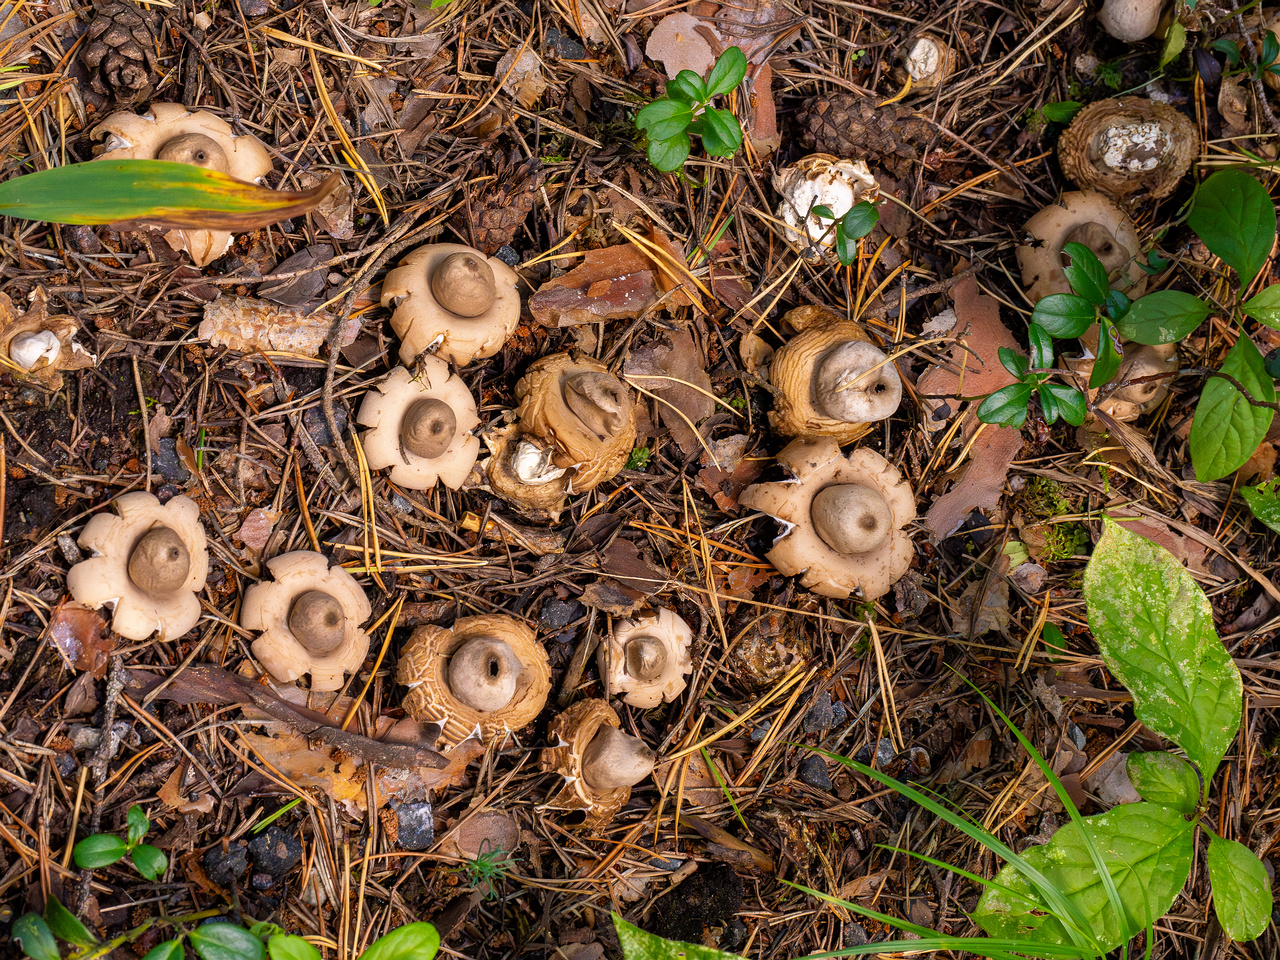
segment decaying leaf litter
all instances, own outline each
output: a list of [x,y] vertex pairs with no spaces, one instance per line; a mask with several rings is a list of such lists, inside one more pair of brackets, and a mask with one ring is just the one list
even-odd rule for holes
[[[1157,747],[1094,654],[1080,598],[1080,574],[1103,507],[1175,553],[1205,586],[1254,708],[1223,769],[1218,827],[1266,857],[1275,834],[1272,546],[1232,487],[1270,477],[1276,448],[1268,441],[1233,482],[1192,480],[1185,447],[1199,381],[1175,380],[1170,399],[1132,426],[1114,421],[1109,440],[1031,418],[1021,430],[979,425],[968,401],[1006,384],[996,347],[1022,348],[1029,309],[1014,254],[1025,221],[1066,187],[1052,149],[1061,130],[1039,108],[1139,88],[1196,121],[1206,169],[1273,154],[1274,121],[1249,84],[1201,79],[1183,55],[1152,84],[1161,44],[1110,41],[1079,5],[698,4],[686,11],[638,4],[452,4],[432,10],[403,5],[155,7],[90,73],[72,50],[89,13],[52,3],[8,8],[3,62],[27,65],[0,120],[9,174],[93,156],[88,131],[117,107],[166,100],[209,109],[270,145],[272,187],[305,192],[338,169],[344,181],[311,215],[247,233],[203,269],[152,232],[6,222],[6,320],[71,316],[81,352],[43,385],[3,380],[4,659],[3,896],[15,917],[53,891],[104,934],[162,907],[172,913],[228,902],[345,953],[410,918],[434,921],[448,948],[467,956],[615,954],[610,909],[662,934],[752,955],[799,956],[888,934],[778,883],[786,878],[953,933],[965,932],[976,889],[876,845],[907,847],[986,875],[997,865],[911,806],[806,749],[837,750],[938,788],[1016,847],[1046,839],[1063,820],[1041,775],[948,666],[984,688],[1027,732],[1082,802],[1115,802],[1109,760],[1119,745]],[[416,492],[391,484],[349,439],[363,396],[397,361],[381,283],[405,253],[426,242],[467,243],[516,266],[524,312],[500,352],[458,370],[489,429],[508,422],[517,384],[537,359],[571,349],[602,362],[640,396],[634,451],[616,479],[568,498],[557,520],[529,514],[474,486]],[[778,528],[737,503],[748,484],[781,480],[766,357],[792,335],[781,315],[809,303],[861,320],[894,353],[906,380],[902,407],[858,442],[888,458],[914,490],[919,512],[910,569],[876,605],[818,597],[764,559]],[[656,769],[614,817],[580,827],[554,801],[564,778],[538,765],[556,713],[603,693],[594,648],[648,604],[673,608],[694,630],[688,687],[652,710],[613,700],[620,726],[658,752]],[[209,572],[197,629],[176,639],[131,642],[64,601],[81,527],[110,500],[135,489],[193,498],[208,536]],[[466,739],[440,754],[403,710],[396,665],[412,630],[500,612],[521,618],[547,649],[551,699],[532,724],[500,747]],[[355,576],[370,602],[368,657],[338,696],[256,685],[239,607],[271,558],[305,548],[323,551]],[[771,173],[830,141],[834,126],[879,178],[881,221],[850,270],[807,260],[785,238]],[[702,71],[730,43],[748,54],[748,76],[731,101],[748,137],[735,159],[692,158],[686,180],[660,176],[645,160],[631,115],[662,92],[671,58]],[[106,870],[87,880],[68,865],[77,831],[114,829],[131,803],[145,803],[174,866],[156,885]],[[1143,238],[1161,232],[1174,285],[1203,293],[1222,283],[1208,252],[1177,223],[1192,178],[1131,210]],[[1157,956],[1189,955],[1221,944],[1199,866],[1156,939]],[[304,800],[273,823],[301,853],[280,875],[225,866],[261,822],[299,795]],[[904,90],[901,56],[926,32],[955,57],[946,82]],[[495,879],[477,877],[475,821],[511,839],[513,864]],[[1181,346],[1185,367],[1215,364],[1230,345],[1228,326],[1212,318]],[[1232,11],[1199,4],[1188,45],[1239,34]],[[1068,652],[1045,648],[1046,626],[1061,632]],[[1270,932],[1247,950],[1275,951]]]

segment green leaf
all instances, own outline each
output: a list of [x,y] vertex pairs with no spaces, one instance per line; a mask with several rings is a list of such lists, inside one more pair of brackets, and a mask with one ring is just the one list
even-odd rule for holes
[[1252,282],[1269,256],[1276,234],[1276,209],[1266,189],[1252,176],[1244,171],[1227,169],[1213,174],[1203,182],[1195,196],[1187,222],[1210,251],[1236,270],[1244,288]]
[[1171,753],[1161,751],[1130,753],[1126,761],[1126,771],[1133,786],[1140,796],[1146,801],[1174,808],[1184,815],[1193,815],[1199,804],[1201,788],[1195,769],[1183,759]]
[[861,201],[853,205],[843,218],[841,224],[845,234],[852,239],[857,240],[869,235],[878,223],[879,217],[878,211],[875,205],[867,201]]
[[1028,384],[1016,383],[997,390],[984,399],[979,406],[977,413],[981,422],[1020,428],[1025,421],[1027,414],[1027,408],[1033,388]]
[[708,107],[702,116],[704,125],[702,133],[703,148],[708,155],[731,158],[741,145],[743,137],[741,128],[736,117],[730,112]]
[[1050,335],[1039,324],[1031,323],[1028,329],[1028,335],[1030,358],[1030,367],[1038,369],[1046,369],[1052,367],[1054,358],[1053,341]]
[[1223,53],[1229,66],[1234,67],[1239,64],[1241,57],[1241,52],[1239,46],[1235,42],[1224,39],[1216,39],[1210,45],[1212,49],[1218,52]]
[[713,66],[707,81],[707,99],[728,93],[741,83],[745,76],[747,65],[746,57],[740,48],[733,46],[724,51]]
[[133,804],[127,812],[126,819],[128,830],[128,845],[133,846],[140,842],[146,835],[150,828],[150,821],[141,805]]
[[858,239],[850,236],[844,228],[843,221],[837,225],[835,237],[836,251],[839,262],[846,267],[852,265],[857,258],[858,244]]
[[[1149,803],[1132,803],[1063,826],[1047,844],[1030,848],[1022,856],[1077,905],[1106,950],[1125,942],[1166,913],[1188,878],[1192,859],[1194,828],[1174,809]],[[993,882],[1038,903],[1034,907],[994,887],[982,895],[972,918],[992,937],[1028,939],[1037,943],[1070,944],[1067,931],[1020,872],[1012,865],[1003,868]],[[1100,876],[1090,862],[1085,833],[1100,852],[1130,920],[1124,924],[1109,901]]]
[[228,922],[203,923],[188,934],[192,946],[201,960],[264,960],[265,948],[261,941],[244,928]]
[[1046,383],[1039,387],[1043,406],[1046,391],[1054,397],[1059,414],[1063,420],[1072,425],[1077,426],[1083,424],[1087,411],[1086,399],[1080,391],[1066,384],[1058,384]]
[[694,944],[669,940],[647,932],[629,923],[617,913],[613,913],[612,918],[619,940],[624,960],[742,960],[737,955]]
[[1263,45],[1259,60],[1260,66],[1269,66],[1275,62],[1280,53],[1280,43],[1274,31],[1267,30],[1264,37]]
[[1082,297],[1072,294],[1053,294],[1038,301],[1033,310],[1032,321],[1038,324],[1057,339],[1069,339],[1081,336],[1095,320],[1096,311],[1093,305]]
[[1046,388],[1050,385],[1041,383],[1036,388],[1039,396],[1044,422],[1048,424],[1053,424],[1059,419],[1060,411],[1056,395]]
[[83,869],[95,869],[111,865],[122,859],[128,850],[124,840],[116,836],[104,834],[94,834],[75,844],[73,855],[77,866]]
[[80,947],[87,947],[96,944],[98,940],[79,919],[74,916],[57,898],[51,895],[45,902],[44,918],[49,928],[57,938]]
[[316,947],[301,937],[281,933],[273,935],[267,942],[267,953],[271,960],[321,960],[321,955]]
[[1280,330],[1280,284],[1274,284],[1265,288],[1249,300],[1244,303],[1242,308],[1245,314],[1270,327]]
[[1274,478],[1262,484],[1242,487],[1239,491],[1245,500],[1255,518],[1275,532],[1280,533],[1280,478]]
[[815,205],[810,210],[810,214],[819,218],[829,220],[834,220],[837,218],[831,208],[825,205]]
[[1064,245],[1063,252],[1071,258],[1071,264],[1063,268],[1073,292],[1093,304],[1100,306],[1105,304],[1110,285],[1107,271],[1098,258],[1090,248],[1080,242],[1071,242]]
[[1167,32],[1158,65],[1162,68],[1178,57],[1186,47],[1186,29],[1179,21],[1175,20],[1170,24]]
[[1157,345],[1176,342],[1186,337],[1199,326],[1212,311],[1210,306],[1191,294],[1172,290],[1162,290],[1136,300],[1116,322],[1116,326],[1125,337],[1140,344]]
[[360,960],[431,960],[439,950],[440,939],[436,929],[430,923],[414,922],[402,926],[382,936],[361,954]]
[[0,184],[0,215],[65,224],[104,224],[131,221],[173,227],[249,230],[267,226],[311,210],[342,183],[336,173],[311,190],[299,192],[278,191],[237,180],[219,172],[187,164],[152,160],[100,160],[69,165],[16,177]]
[[1130,298],[1121,291],[1113,290],[1109,290],[1106,299],[1106,308],[1109,315],[1114,319],[1121,317],[1127,312],[1131,304]]
[[1113,675],[1134,695],[1134,715],[1150,729],[1177,744],[1198,767],[1205,781],[1209,781],[1239,728],[1242,706],[1241,676],[1215,631],[1211,604],[1190,574],[1167,550],[1104,517],[1104,532],[1086,567],[1083,582],[1089,624],[1102,657]]
[[146,878],[154,882],[166,870],[168,862],[165,854],[156,847],[146,844],[140,844],[131,851],[131,858],[136,869]]
[[689,105],[677,100],[659,99],[640,110],[636,118],[636,126],[645,132],[651,142],[668,140],[684,133],[693,119],[693,114]]
[[1018,379],[1022,379],[1030,368],[1030,364],[1027,357],[1008,347],[1000,347],[997,352],[1001,364],[1008,372]]
[[[666,97],[672,100],[677,100],[691,107],[696,104],[700,104],[708,99],[705,85],[700,77],[694,71],[685,69],[679,72],[675,78],[667,83],[665,91]],[[636,123],[639,125],[639,116]]]
[[147,952],[142,960],[183,960],[185,954],[183,948],[183,937],[180,936],[158,944]]
[[34,960],[60,960],[60,953],[55,940],[46,923],[39,915],[32,913],[21,915],[11,928],[11,938],[20,944],[24,954]]
[[1098,355],[1094,364],[1089,383],[1090,389],[1096,389],[1111,381],[1118,371],[1122,362],[1122,356],[1115,345],[1110,324],[1103,323],[1099,333]]
[[667,140],[650,140],[647,151],[649,160],[654,167],[663,172],[669,173],[680,169],[689,155],[691,143],[689,137],[684,133]]
[[[1273,409],[1252,405],[1233,384],[1219,377],[1210,377],[1206,382],[1197,405],[1189,439],[1189,446],[1197,481],[1206,482],[1225,477],[1243,465],[1256,450],[1266,435],[1274,414]],[[1264,360],[1251,339],[1242,335],[1228,353],[1221,370],[1239,380],[1255,399],[1270,402],[1276,399],[1275,382],[1266,372]]]
[[1048,103],[1041,107],[1040,112],[1045,119],[1052,122],[1069,123],[1083,106],[1079,101],[1067,101]]
[[1272,913],[1272,897],[1271,884],[1264,865],[1250,849],[1242,844],[1216,836],[1211,836],[1207,857],[1207,865],[1212,889],[1215,912],[1224,931],[1233,941],[1244,942],[1255,940],[1267,927]]

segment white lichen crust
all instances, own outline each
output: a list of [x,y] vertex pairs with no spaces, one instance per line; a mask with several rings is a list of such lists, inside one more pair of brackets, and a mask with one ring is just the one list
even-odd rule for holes
[[[195,501],[177,495],[162,506],[156,496],[139,491],[124,495],[115,501],[115,513],[103,512],[91,517],[78,539],[79,545],[95,555],[71,568],[67,577],[67,587],[76,601],[92,608],[113,607],[112,629],[121,636],[134,641],[143,641],[155,633],[163,640],[173,639],[190,631],[200,618],[201,607],[196,594],[204,588],[208,570],[206,539]],[[128,569],[131,552],[140,539],[155,527],[167,527],[176,533],[189,553],[189,572],[179,588],[163,596],[144,591],[131,580]]]

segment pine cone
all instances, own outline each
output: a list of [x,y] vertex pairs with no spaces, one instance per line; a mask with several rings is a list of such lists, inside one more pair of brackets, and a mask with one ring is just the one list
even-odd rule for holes
[[91,88],[100,95],[113,97],[122,105],[131,105],[149,97],[154,87],[154,76],[161,68],[159,57],[160,45],[163,41],[162,19],[155,10],[141,8],[126,0],[107,0],[97,6],[87,31],[87,41],[82,50],[81,59],[89,74]]
[[800,139],[803,146],[814,151],[852,159],[864,159],[874,168],[878,166],[900,179],[909,173],[912,161],[919,161],[938,135],[936,129],[908,108],[898,104],[876,107],[873,100],[848,94],[840,94],[830,97],[812,98],[805,103],[798,117],[801,127]]

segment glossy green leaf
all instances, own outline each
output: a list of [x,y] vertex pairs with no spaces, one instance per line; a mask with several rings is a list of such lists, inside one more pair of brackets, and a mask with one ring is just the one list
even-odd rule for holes
[[837,225],[835,237],[835,247],[838,261],[844,266],[850,266],[856,261],[858,252],[858,239],[849,235],[844,229],[842,224]]
[[810,210],[811,215],[827,220],[834,220],[837,218],[831,208],[825,205],[815,205]]
[[[1039,390],[1043,407],[1046,393],[1054,398],[1057,412],[1063,420],[1072,425],[1079,426],[1084,422],[1087,412],[1087,406],[1086,399],[1080,391],[1066,384],[1046,383],[1040,385]],[[1047,421],[1051,423],[1054,421],[1046,416]]]
[[51,895],[46,900],[44,914],[44,918],[50,930],[57,938],[80,947],[87,947],[96,944],[98,940],[79,919],[72,914],[57,898]]
[[417,922],[404,925],[388,933],[380,938],[361,954],[360,960],[431,960],[439,949],[440,939],[435,927],[428,923]]
[[1270,327],[1280,330],[1280,284],[1274,284],[1265,288],[1249,300],[1244,303],[1242,308],[1245,314]]
[[1098,258],[1090,248],[1080,242],[1071,242],[1064,245],[1063,252],[1071,259],[1071,263],[1062,268],[1074,293],[1095,305],[1101,306],[1105,304],[1110,285],[1107,271]]
[[644,131],[651,142],[668,140],[684,133],[693,119],[693,112],[689,105],[678,100],[666,99],[659,99],[640,110],[636,118],[636,126]]
[[148,844],[139,844],[131,851],[130,855],[136,869],[146,878],[154,882],[166,871],[168,862],[166,855],[159,849]]
[[711,156],[730,157],[741,147],[743,136],[741,128],[735,116],[729,111],[707,108],[702,117],[703,122],[702,141],[705,152]]
[[1280,53],[1280,43],[1275,32],[1269,29],[1265,32],[1262,50],[1259,57],[1259,63],[1263,66],[1269,66],[1275,62]]
[[1238,490],[1245,500],[1255,518],[1276,533],[1280,533],[1280,478],[1274,478],[1262,484],[1242,487]]
[[94,834],[75,844],[73,854],[76,864],[83,869],[95,869],[111,865],[122,859],[128,850],[124,840],[116,836],[104,834]]
[[185,953],[183,946],[183,937],[177,937],[158,944],[146,953],[142,960],[183,960]]
[[19,943],[24,954],[33,960],[60,960],[60,953],[53,935],[45,921],[35,913],[21,915],[13,924],[10,935],[13,940]]
[[140,842],[146,835],[150,828],[150,821],[141,805],[133,804],[127,812],[126,819],[128,834],[128,845],[134,845]]
[[1186,47],[1186,29],[1179,21],[1175,20],[1170,24],[1166,34],[1159,61],[1159,66],[1163,68],[1177,58]]
[[1051,391],[1046,388],[1050,385],[1041,383],[1035,388],[1039,397],[1043,419],[1046,424],[1054,424],[1058,419],[1060,414],[1057,396]]
[[735,88],[745,77],[747,62],[745,55],[740,48],[733,46],[724,51],[713,66],[706,84],[708,98],[726,94]]
[[1038,324],[1057,339],[1069,339],[1081,336],[1095,320],[1096,310],[1090,302],[1074,294],[1053,294],[1038,301],[1033,310],[1032,321]]
[[842,219],[841,226],[845,235],[855,240],[860,239],[870,234],[879,221],[879,213],[875,205],[867,201],[860,201],[852,206]]
[[1185,760],[1171,753],[1160,751],[1130,753],[1126,760],[1126,771],[1133,786],[1140,796],[1146,801],[1174,808],[1184,815],[1190,815],[1197,809],[1200,800],[1201,788],[1195,769]]
[[244,928],[229,922],[206,922],[190,931],[188,935],[192,946],[201,960],[265,960],[265,950],[263,942]]
[[1245,942],[1254,940],[1267,928],[1272,912],[1272,887],[1264,865],[1249,848],[1238,842],[1211,835],[1206,861],[1212,889],[1215,912],[1224,932],[1234,941]]
[[624,960],[742,960],[739,956],[695,944],[669,940],[647,932],[626,921],[615,912],[612,916]]
[[1036,323],[1031,323],[1028,328],[1028,338],[1030,358],[1030,367],[1038,369],[1046,369],[1053,366],[1054,356],[1053,339],[1045,329]]
[[1030,384],[1016,383],[997,390],[984,399],[978,408],[977,414],[981,422],[1010,427],[1020,428],[1026,419],[1028,405],[1033,389]]
[[1069,123],[1083,106],[1079,101],[1067,101],[1048,103],[1039,109],[1042,115],[1046,120],[1061,123]]
[[1196,329],[1212,312],[1212,307],[1191,294],[1179,291],[1163,290],[1148,295],[1133,302],[1128,309],[1116,322],[1116,326],[1125,337],[1140,344],[1157,345],[1180,341]]
[[680,169],[689,155],[691,145],[689,137],[684,133],[667,140],[650,140],[647,149],[648,157],[652,165],[660,171],[669,173]]
[[1210,602],[1187,570],[1165,549],[1105,517],[1104,532],[1086,567],[1083,582],[1089,625],[1108,670],[1134,695],[1134,715],[1153,731],[1179,745],[1205,778],[1209,781],[1239,728],[1242,706],[1242,685],[1239,673],[1216,633]]
[[1275,207],[1267,191],[1257,179],[1244,171],[1228,169],[1214,173],[1201,184],[1188,217],[1188,224],[1211,252],[1237,271],[1244,287],[1250,285],[1269,256],[1276,235],[1277,220]]
[[1022,379],[1030,368],[1030,363],[1027,357],[1009,347],[1000,347],[997,352],[1000,363],[1008,372],[1018,379]]
[[1109,382],[1115,377],[1122,363],[1122,356],[1115,344],[1109,324],[1103,323],[1099,335],[1098,354],[1093,367],[1089,383],[1090,389],[1097,389]]
[[1228,66],[1234,67],[1239,64],[1241,57],[1241,52],[1239,46],[1235,42],[1224,39],[1216,39],[1210,45],[1212,49],[1218,52],[1223,53],[1226,59]]
[[[676,77],[668,82],[666,86],[665,94],[668,99],[680,101],[689,106],[702,103],[708,98],[705,85],[702,80],[695,72],[686,69],[679,72]],[[636,124],[639,125],[639,117]]]
[[1123,316],[1128,310],[1131,304],[1130,298],[1122,292],[1117,290],[1109,290],[1106,299],[1106,310],[1113,320]]
[[[1206,381],[1197,405],[1189,439],[1190,452],[1197,480],[1207,482],[1227,476],[1243,465],[1256,450],[1265,437],[1274,415],[1274,409],[1252,405],[1233,384],[1221,377],[1210,377]],[[1256,401],[1274,402],[1276,398],[1275,382],[1266,372],[1264,361],[1254,342],[1242,335],[1228,353],[1220,370],[1238,380]]]
[[271,960],[321,960],[321,955],[316,947],[301,937],[279,933],[271,936],[267,943],[267,953]]
[[279,191],[240,181],[219,172],[187,164],[150,160],[102,160],[68,165],[17,177],[0,183],[0,216],[69,224],[147,223],[160,226],[238,230],[256,229],[310,211],[342,183],[336,173],[311,190],[299,192]]

